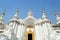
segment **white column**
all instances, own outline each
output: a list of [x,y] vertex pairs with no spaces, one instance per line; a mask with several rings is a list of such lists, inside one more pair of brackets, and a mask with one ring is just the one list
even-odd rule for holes
[[21,38],[22,34],[21,36],[22,32],[21,29],[21,25],[18,25],[17,36],[18,39],[21,40]]
[[42,27],[40,25],[36,25],[35,28],[35,40],[42,40]]
[[14,34],[16,35],[17,23],[14,25]]
[[15,33],[17,37],[18,26],[18,24],[16,24]]
[[26,40],[24,39],[25,35],[25,26],[22,24],[21,23],[18,27],[17,36],[18,39],[21,40]]
[[25,40],[25,27],[22,23],[22,40]]
[[13,25],[12,29],[10,30],[12,30],[11,35],[11,40],[15,40],[14,29],[15,31],[15,23],[11,24]]
[[46,23],[43,23],[42,28],[43,28],[42,32],[43,30],[43,40],[48,40],[48,31]]
[[42,29],[43,31],[41,24],[39,26],[40,36],[40,40],[44,39],[43,38],[43,33]]

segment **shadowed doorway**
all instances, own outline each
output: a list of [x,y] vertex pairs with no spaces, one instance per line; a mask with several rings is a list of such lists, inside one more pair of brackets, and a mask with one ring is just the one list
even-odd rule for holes
[[28,40],[32,40],[32,34],[28,34]]

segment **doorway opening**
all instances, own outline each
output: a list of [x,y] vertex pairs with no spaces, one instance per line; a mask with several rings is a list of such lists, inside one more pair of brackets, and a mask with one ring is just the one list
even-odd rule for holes
[[32,40],[32,34],[28,34],[28,40]]
[[26,31],[26,40],[34,40],[34,32],[33,28],[27,28]]

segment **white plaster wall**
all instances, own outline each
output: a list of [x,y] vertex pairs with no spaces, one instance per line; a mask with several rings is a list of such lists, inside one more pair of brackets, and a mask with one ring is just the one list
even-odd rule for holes
[[[42,23],[42,27],[41,25],[36,25],[35,27],[35,31],[34,29],[35,33],[35,40],[48,40],[48,36],[47,38],[48,33],[48,29],[52,31],[49,32],[53,31],[50,29],[52,29],[50,24],[49,23],[45,24],[47,23],[43,24]],[[24,25],[17,25],[19,26],[16,25],[14,24],[16,23],[12,24],[16,26],[13,26],[10,24],[9,25],[7,28],[6,32],[5,30],[5,36],[6,34],[9,38],[10,39],[11,39],[11,35],[12,27],[14,28],[14,27],[18,28],[16,29],[17,31],[17,38],[20,40],[25,40],[25,31],[26,29]]]
[[7,24],[4,32],[4,34],[8,36],[9,39],[11,39],[11,34],[13,26],[12,23],[8,23],[10,24],[8,26]]
[[22,39],[20,40],[25,40],[25,33],[26,29],[25,31],[25,25],[22,25]]
[[9,23],[9,25],[7,25],[7,27],[4,33],[6,34],[4,35],[7,35],[10,40],[11,38],[12,35],[11,34],[13,31],[15,35],[13,36],[16,36],[17,32],[18,24],[16,23]]

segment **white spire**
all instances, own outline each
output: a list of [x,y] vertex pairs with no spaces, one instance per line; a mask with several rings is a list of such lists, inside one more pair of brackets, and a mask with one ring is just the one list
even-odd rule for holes
[[18,18],[18,9],[16,9],[16,12],[13,18]]
[[32,13],[30,9],[28,12],[28,16],[32,16]]
[[60,18],[57,11],[56,13],[55,11],[56,20],[58,25],[60,22]]
[[3,11],[1,17],[4,18],[5,14],[5,10],[4,13]]
[[42,9],[42,22],[50,22],[47,18],[45,14],[44,9]]
[[5,15],[5,9],[2,13],[2,15],[0,17],[0,23],[3,23],[3,19]]
[[46,19],[46,16],[44,12],[44,9],[42,9],[42,19]]

